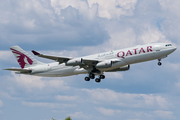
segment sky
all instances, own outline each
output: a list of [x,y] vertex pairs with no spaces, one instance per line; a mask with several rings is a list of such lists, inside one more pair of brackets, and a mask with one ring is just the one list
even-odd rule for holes
[[[69,116],[74,120],[110,120],[114,119],[129,120],[180,120],[180,73],[179,75],[180,67],[180,23],[179,25],[180,17],[180,1],[176,0],[1,0],[0,3],[0,120],[51,120],[52,117],[57,120],[63,120]],[[162,60],[162,66],[157,66],[158,60],[135,64],[131,65],[130,70],[125,72],[105,73],[106,79],[97,84],[94,80],[87,82],[84,80],[85,74],[67,77],[52,78],[38,77],[22,75],[18,75],[13,72],[2,70],[6,68],[20,67],[9,48],[10,46],[18,45],[36,59],[40,61],[49,63],[53,61],[33,56],[30,50],[36,50],[42,53],[51,55],[72,57],[76,57],[114,50],[146,44],[156,42],[169,42],[176,46],[177,50],[166,58]]]

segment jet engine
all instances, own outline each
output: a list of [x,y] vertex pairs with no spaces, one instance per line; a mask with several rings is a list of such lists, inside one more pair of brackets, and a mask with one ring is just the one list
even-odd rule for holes
[[110,60],[107,60],[100,62],[96,64],[96,68],[98,69],[99,68],[109,68],[113,66],[113,62]]
[[79,59],[73,59],[69,60],[65,63],[67,67],[68,66],[72,66],[81,65],[83,64],[83,59],[81,58],[77,58]]

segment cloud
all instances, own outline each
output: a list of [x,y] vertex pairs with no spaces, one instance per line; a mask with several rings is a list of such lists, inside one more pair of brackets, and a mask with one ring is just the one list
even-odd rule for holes
[[[35,47],[37,45],[39,49],[46,47],[46,49],[65,49],[67,46],[70,50],[72,48],[69,46],[83,46],[85,45],[90,46],[94,45],[99,44],[109,39],[109,35],[105,29],[103,24],[101,24],[101,19],[97,15],[97,5],[93,5],[90,9],[88,5],[85,1],[76,0],[76,2],[69,1],[63,2],[54,0],[50,1],[46,0],[40,1],[29,0],[31,1],[23,1],[21,0],[15,3],[13,1],[7,2],[9,1],[3,1],[2,4],[5,4],[7,8],[12,8],[10,9],[3,9],[4,7],[1,8],[2,11],[1,14],[3,17],[0,23],[1,28],[0,30],[1,32],[0,37],[2,41],[7,41],[0,47],[4,48],[16,44],[22,45],[30,49],[29,45],[26,44],[29,43]],[[40,43],[44,47],[39,47]]]
[[175,118],[172,111],[164,111],[158,110],[153,112],[155,113],[155,114],[162,119],[175,119]]
[[144,41],[143,42],[143,44],[153,43],[160,42],[171,42],[167,40],[166,39],[165,34],[164,36],[162,32],[161,34],[161,30],[160,32],[159,30],[156,26],[155,28],[150,26],[146,26],[144,30],[143,30],[141,34],[138,38],[138,40]]
[[[111,31],[111,28],[109,31],[111,38],[106,44],[106,46],[110,46],[109,47],[105,48],[110,50],[114,49],[118,49],[123,48],[130,47],[136,44],[135,41],[136,43],[136,35],[133,29],[129,27],[124,29],[122,30],[123,29],[119,29],[115,32],[116,31]],[[120,25],[119,27],[121,27]],[[129,36],[130,35],[132,36]]]
[[[16,94],[14,88],[8,88],[8,89],[10,92],[5,91],[7,92],[4,91],[0,91],[0,95],[4,98],[12,100],[20,100],[22,98],[11,96],[14,94]],[[10,90],[11,89],[13,90]]]
[[99,17],[111,19],[117,19],[122,15],[126,15],[128,16],[133,14],[133,9],[134,11],[137,0],[125,0],[127,1],[119,0],[104,1],[102,0],[88,0],[88,2],[91,8],[92,5],[97,3],[99,5],[98,8],[98,13]]
[[164,18],[160,24],[163,32],[166,36],[169,39],[175,43],[180,43],[179,40],[179,36],[180,38],[179,31],[178,33],[180,27],[178,23],[178,22],[180,19],[178,11],[180,10],[180,8],[178,7],[180,4],[180,2],[178,1],[173,1],[173,2],[169,0],[158,0],[159,3],[161,7],[162,13],[162,14],[164,17]]
[[39,107],[52,108],[67,108],[68,107],[69,108],[77,106],[74,104],[64,104],[54,103],[40,102],[27,102],[23,101],[22,103],[21,101],[22,105],[30,107]]
[[82,113],[84,112],[75,112],[75,113],[68,115],[72,117],[70,118],[77,119],[91,119],[91,116],[89,116]]
[[173,1],[173,2],[170,0],[158,0],[159,4],[160,2],[161,8],[162,9],[166,12],[173,13],[172,15],[177,15],[180,14],[176,11],[179,9],[178,5],[180,5],[180,2],[178,1]]
[[58,95],[55,97],[57,100],[70,101],[75,101],[77,98],[77,96],[64,96]]
[[12,71],[13,76],[14,77],[10,78],[13,82],[15,79],[16,82],[19,86],[27,88],[29,90],[33,89],[31,88],[36,88],[41,89],[45,87],[45,83],[43,81],[42,82],[40,77],[35,77],[31,76],[33,77],[29,76],[31,77],[27,76],[29,77],[22,75],[18,75],[13,72]]
[[3,105],[3,103],[0,99],[0,107],[4,106]]
[[166,70],[168,70],[170,72],[175,72],[179,71],[180,67],[180,64],[178,63],[174,63],[166,62],[165,64]]
[[[64,2],[56,0],[46,1],[36,1],[32,0],[32,1],[19,2],[14,5],[20,5],[19,9],[26,9],[22,12],[20,12],[25,18],[17,21],[24,21],[23,28],[28,29],[35,27],[33,31],[40,33],[40,35],[35,33],[22,35],[21,37],[26,37],[26,40],[14,40],[29,49],[33,49],[23,43],[20,43],[22,41],[30,42],[35,47],[40,44],[45,47],[38,47],[38,49],[57,49],[62,50],[69,46],[83,46],[81,45],[89,46],[93,46],[88,49],[84,47],[80,50],[88,53],[90,49],[99,48],[95,52],[100,52],[109,50],[114,49],[119,49],[119,48],[132,46],[138,44],[137,42],[138,40],[142,44],[149,42],[167,41],[162,33],[158,29],[156,25],[149,24],[150,20],[145,17],[142,19],[131,17],[135,22],[130,21],[129,16],[137,15],[137,11],[133,14],[128,14],[138,10],[136,10],[135,7],[137,3],[137,0],[132,0],[124,1],[120,0],[116,1],[114,0],[110,2],[100,0],[96,1],[90,0],[86,1],[76,0],[74,1],[68,0]],[[111,15],[113,20],[109,21],[102,19],[102,15],[105,15],[108,19],[108,15]],[[120,19],[121,23],[114,19],[125,14],[127,17]],[[31,35],[31,39],[28,39],[27,35]],[[144,1],[140,4],[146,4]],[[105,23],[102,26],[101,22]],[[136,6],[140,8],[143,6]],[[142,24],[136,24],[137,22]],[[28,25],[31,28],[27,28]],[[23,32],[28,30],[22,30]],[[53,42],[53,48],[51,45]],[[59,45],[58,49],[56,45]],[[12,21],[17,20],[13,19]],[[31,17],[29,15],[30,13]],[[72,48],[67,49],[73,49]]]
[[122,112],[120,110],[108,109],[100,107],[101,108],[96,108],[100,113],[106,116],[115,116],[113,115],[118,114]]
[[33,91],[34,89],[38,89],[42,90],[42,89],[50,87],[50,88],[63,89],[67,89],[69,88],[64,86],[66,86],[63,80],[52,80],[52,79],[48,81],[44,80],[42,80],[42,77],[31,76],[25,75],[21,75],[15,74],[13,71],[12,73],[12,77],[9,77],[10,80],[15,82],[15,84],[16,82],[18,86],[29,91]]
[[105,74],[107,78],[113,78],[116,79],[114,78],[123,79],[123,73],[119,72],[106,72]]
[[[100,48],[105,50],[116,49],[123,47],[127,47],[141,43],[142,44],[149,42],[164,42],[168,41],[165,35],[159,28],[155,22],[162,18],[164,18],[164,14],[159,17],[160,18],[156,20],[152,13],[157,14],[157,16],[162,12],[161,9],[149,9],[148,3],[143,1],[137,2],[137,0],[129,0],[124,1],[120,0],[116,1],[114,0],[110,2],[101,0],[96,1],[92,0],[85,1],[79,0],[73,0],[75,1],[68,0],[64,2],[56,0],[46,1],[48,0],[41,1],[37,1],[31,0],[31,1],[7,2],[2,3],[8,8],[14,8],[9,10],[4,8],[3,11],[9,13],[4,15],[6,23],[4,23],[2,19],[2,26],[10,26],[9,23],[17,25],[10,28],[12,29],[7,29],[7,27],[2,27],[10,33],[2,35],[2,36],[6,35],[3,40],[7,41],[7,37],[13,36],[13,43],[11,40],[11,44],[16,44],[18,43],[23,45],[29,49],[33,49],[28,46],[23,42],[32,44],[39,49],[60,49],[62,50],[67,48],[72,49],[73,48],[68,46],[94,46],[89,49]],[[150,3],[151,6],[160,7],[161,4],[163,10],[165,9],[169,1],[159,1],[160,5],[153,0]],[[112,21],[108,21],[102,18],[114,19]],[[14,9],[16,14],[17,15],[12,15]],[[39,47],[39,43],[40,44],[45,47]],[[143,14],[142,10],[143,11],[148,14]],[[11,2],[15,5],[11,6]],[[21,15],[21,18],[17,17],[17,16]],[[18,27],[18,29],[11,30],[13,29]],[[151,18],[147,16],[150,14]],[[20,32],[22,35],[18,36]],[[161,23],[158,24],[162,27]],[[125,15],[125,17],[119,17]],[[55,46],[59,44],[59,47]],[[81,48],[85,50],[87,48]],[[117,20],[116,18],[121,18]],[[140,23],[142,24],[135,24]]]
[[83,90],[90,94],[90,97],[94,103],[100,104],[104,104],[108,103],[112,105],[124,107],[139,108],[155,108],[164,109],[168,109],[174,106],[169,102],[164,98],[162,96],[150,94],[151,95],[145,94],[134,94],[124,93],[120,93],[107,89],[95,89],[91,90],[85,89]]
[[0,51],[0,60],[4,60],[2,61],[9,60],[12,56],[12,55],[10,51]]

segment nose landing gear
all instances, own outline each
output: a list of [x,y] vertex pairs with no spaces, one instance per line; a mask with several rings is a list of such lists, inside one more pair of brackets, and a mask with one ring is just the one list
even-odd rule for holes
[[158,63],[159,67],[160,66],[163,64],[159,61],[161,61],[161,59],[158,59],[159,62]]
[[160,62],[158,62],[158,65],[161,66],[163,64]]

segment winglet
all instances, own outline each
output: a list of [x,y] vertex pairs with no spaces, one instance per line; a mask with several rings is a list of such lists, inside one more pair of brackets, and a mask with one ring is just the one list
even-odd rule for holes
[[32,52],[34,55],[39,55],[41,54],[35,51],[33,49]]

